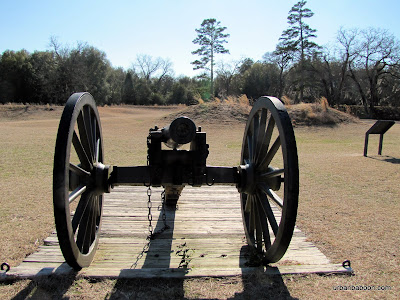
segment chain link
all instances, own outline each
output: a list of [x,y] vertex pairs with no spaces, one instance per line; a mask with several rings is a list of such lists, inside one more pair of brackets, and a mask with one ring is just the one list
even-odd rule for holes
[[167,224],[166,220],[165,205],[166,199],[165,190],[161,193],[162,209],[162,218],[164,225],[165,228],[169,228],[169,226]]
[[150,165],[149,146],[151,143],[151,137],[150,132],[147,138],[148,153],[147,154],[147,166],[149,170],[149,183],[147,191],[148,201],[147,205],[148,209],[148,219],[149,223],[148,228],[150,234],[148,238],[149,240],[153,234],[153,232],[152,219],[153,219],[151,210],[152,206],[151,197],[152,192],[151,187],[151,174],[150,170],[151,166]]
[[148,200],[147,204],[148,210],[148,219],[149,223],[148,227],[150,235],[151,236],[153,235],[153,231],[152,220],[153,218],[151,210],[152,208],[151,196],[152,192],[151,187],[149,184],[147,191]]

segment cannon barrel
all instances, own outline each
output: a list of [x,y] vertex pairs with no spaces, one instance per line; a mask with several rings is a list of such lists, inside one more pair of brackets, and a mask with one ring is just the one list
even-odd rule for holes
[[182,145],[192,142],[194,140],[196,133],[196,126],[194,122],[190,118],[186,117],[179,117],[171,122],[171,124],[161,129],[162,135],[162,141],[170,148],[174,149],[178,148]]

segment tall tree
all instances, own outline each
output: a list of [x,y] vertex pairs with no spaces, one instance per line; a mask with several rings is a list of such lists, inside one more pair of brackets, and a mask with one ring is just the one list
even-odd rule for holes
[[278,91],[279,71],[275,64],[268,63],[256,62],[244,73],[242,85],[242,93],[246,94],[247,97],[255,100],[261,96],[270,95],[276,95]]
[[136,97],[136,95],[133,83],[133,77],[131,72],[129,71],[128,71],[125,76],[125,79],[122,88],[122,99],[123,103],[130,104],[137,104]]
[[31,101],[30,97],[31,91],[32,67],[29,60],[30,54],[24,49],[16,52],[8,50],[2,54],[0,62],[0,103],[11,102],[25,102]]
[[211,82],[210,89],[212,99],[214,95],[214,75],[215,55],[221,53],[219,54],[229,53],[229,50],[224,48],[223,44],[227,42],[226,37],[227,39],[230,35],[223,32],[228,28],[220,26],[220,22],[213,18],[203,20],[202,24],[200,29],[195,29],[198,35],[192,42],[201,46],[200,48],[192,52],[192,54],[201,56],[200,60],[196,60],[190,63],[194,65],[194,70],[202,69],[210,71],[210,78]]
[[271,53],[265,53],[262,58],[268,63],[275,64],[279,69],[279,86],[277,94],[278,98],[282,98],[285,85],[285,78],[288,72],[287,72],[289,68],[291,60],[293,59],[292,52],[287,48],[289,47],[282,42],[279,42],[277,46],[276,45],[276,50]]
[[296,59],[299,64],[300,69],[299,80],[300,98],[300,102],[303,101],[303,97],[305,84],[305,63],[306,59],[310,58],[314,51],[320,48],[317,44],[311,41],[312,38],[316,38],[316,29],[312,29],[309,25],[305,23],[305,19],[310,18],[315,14],[311,10],[305,7],[307,1],[301,0],[293,6],[289,12],[288,20],[289,28],[284,30],[280,38],[282,43],[278,44],[277,50],[278,54],[281,50],[292,52],[294,54],[293,58]]

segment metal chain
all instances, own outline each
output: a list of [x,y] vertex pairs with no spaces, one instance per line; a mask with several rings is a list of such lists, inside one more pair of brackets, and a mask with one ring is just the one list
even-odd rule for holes
[[[166,230],[170,228],[167,224],[166,218],[165,201],[165,189],[161,194],[161,198],[162,202],[161,207],[162,216],[163,224],[163,228],[162,228],[156,232],[152,232],[149,236],[148,239],[152,240],[153,239],[154,239],[159,235],[161,234]],[[160,208],[159,209],[160,211]]]
[[164,224],[164,228],[163,231],[170,228],[167,224],[166,218],[165,205],[166,200],[165,189],[164,190],[161,194],[161,198],[162,204],[161,203],[162,219]]
[[[131,269],[136,269],[138,263],[142,258],[145,255],[143,254],[148,252],[150,245],[150,241],[155,238],[153,237],[158,233],[154,233],[154,229],[152,223],[153,218],[151,208],[152,210],[151,194],[152,196],[151,183],[151,171],[149,152],[147,154],[147,166],[149,169],[149,182],[148,186],[145,182],[145,186],[147,186],[147,195],[148,199],[147,203],[148,211],[148,216],[147,216],[149,223],[148,228],[149,234],[146,238],[147,241],[142,250],[138,255],[135,262],[131,265]],[[149,145],[151,142],[151,135],[149,134],[147,138],[147,143],[149,149]],[[163,215],[164,225],[166,224],[165,217],[164,218],[165,212],[163,208]]]
[[153,218],[151,210],[152,206],[151,197],[152,192],[151,187],[149,184],[147,191],[148,200],[147,204],[148,210],[148,219],[149,223],[148,227],[150,235],[150,238],[153,234],[153,230],[152,221]]
[[[148,209],[148,219],[149,223],[148,227],[150,235],[149,235],[148,239],[153,235],[152,216],[151,208],[152,208],[151,196],[152,192],[151,187],[151,176],[150,167],[151,169],[150,162],[149,152],[148,150],[147,157],[147,166],[149,170],[149,183],[147,191],[148,201],[147,205]],[[151,137],[150,132],[147,138],[147,143],[148,149],[151,142]]]
[[[166,218],[165,201],[166,201],[165,190],[161,192],[161,209],[163,224],[165,226],[156,232],[154,232],[154,227],[153,229],[152,222],[153,218],[151,208],[152,210],[152,204],[151,199],[152,191],[150,186],[148,186],[147,192],[148,200],[147,204],[148,210],[148,219],[149,223],[148,227],[149,231],[149,235],[146,239],[153,239],[159,234],[170,228],[167,224]],[[160,206],[159,205],[158,210],[160,210]]]

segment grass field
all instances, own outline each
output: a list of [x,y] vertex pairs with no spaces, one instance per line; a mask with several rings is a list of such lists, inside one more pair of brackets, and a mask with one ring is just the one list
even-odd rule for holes
[[[81,278],[46,278],[35,281],[23,280],[12,282],[0,283],[0,299],[27,298],[44,299],[53,297],[125,299],[130,298],[150,299],[155,298],[247,299],[274,298],[327,299],[332,298],[365,299],[400,299],[400,250],[400,228],[398,219],[400,215],[400,124],[396,125],[385,134],[382,157],[377,155],[378,141],[377,136],[370,136],[369,157],[363,157],[364,135],[373,122],[369,120],[331,127],[295,127],[298,148],[300,168],[300,199],[297,225],[310,238],[334,264],[349,259],[355,272],[353,276],[324,275],[284,276],[270,277],[262,276],[168,280],[105,280],[97,281]],[[62,108],[35,107],[21,108],[2,106],[0,110],[0,219],[0,263],[7,261],[12,267],[17,265],[47,237],[54,227],[52,208],[52,167],[56,134]],[[155,108],[121,106],[99,108],[104,138],[106,163],[113,165],[141,165],[146,163],[146,137],[150,127],[166,125],[169,121],[165,116],[179,112],[183,107]],[[239,163],[244,123],[209,124],[202,122],[201,126],[206,133],[210,149],[208,164],[234,166]],[[361,287],[371,288],[387,287],[378,291],[338,291],[342,287]]]

